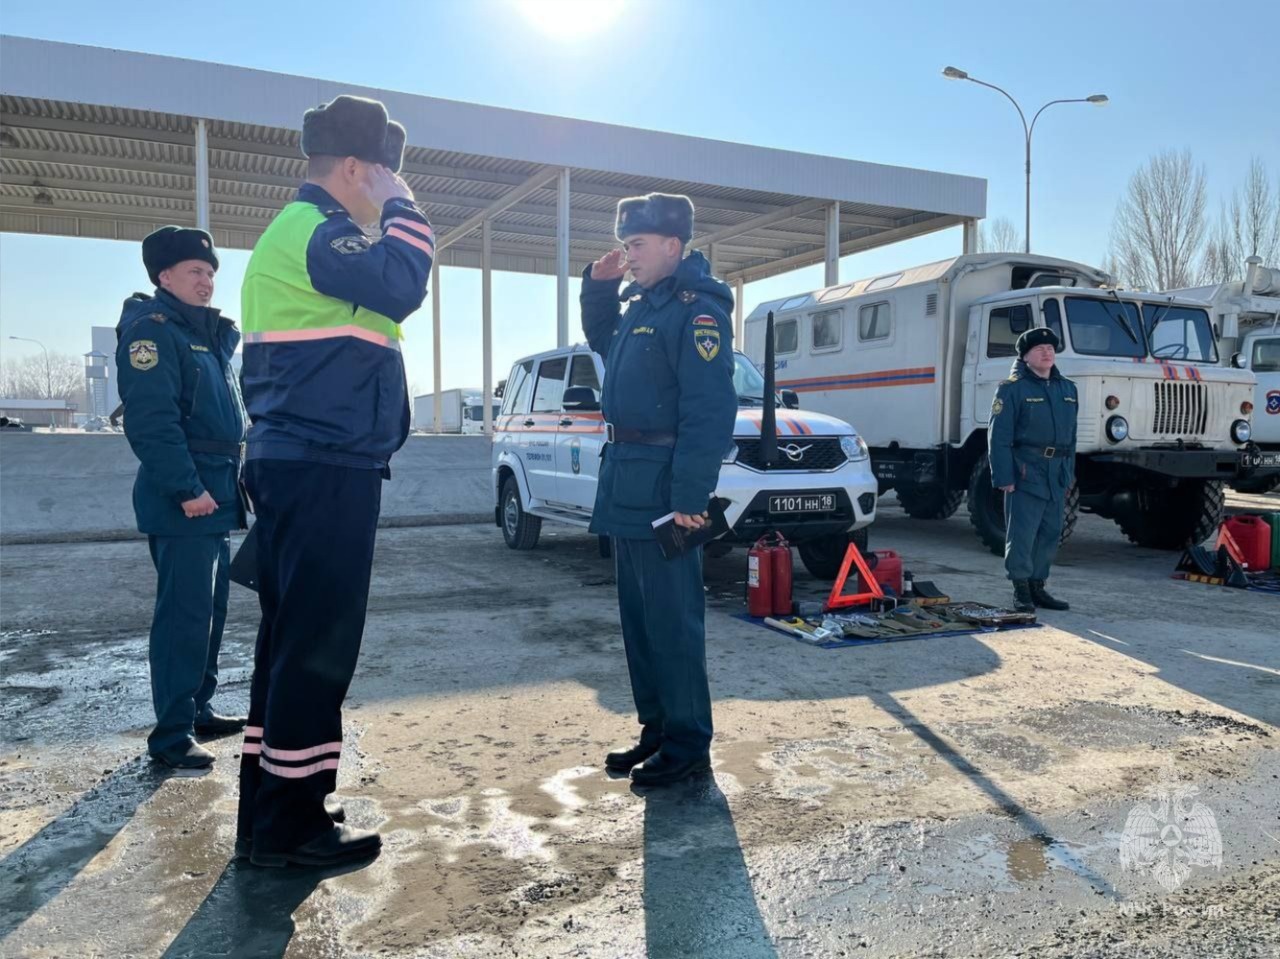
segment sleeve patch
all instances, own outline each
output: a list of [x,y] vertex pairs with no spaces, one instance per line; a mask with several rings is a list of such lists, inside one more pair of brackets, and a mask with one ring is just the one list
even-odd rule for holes
[[694,341],[697,352],[703,359],[709,362],[716,358],[720,350],[720,333],[718,329],[700,328],[694,334]]
[[357,235],[346,235],[334,239],[330,244],[331,248],[337,252],[346,255],[367,253],[371,247],[371,243],[368,237]]
[[991,410],[992,416],[998,416],[1003,411],[1004,405],[1002,399],[997,395],[993,400]]
[[147,371],[158,365],[159,358],[157,347],[154,341],[148,340],[140,340],[130,343],[129,350],[130,365],[134,368],[141,371]]
[[697,326],[701,326],[718,327],[718,323],[713,317],[704,314],[693,317],[692,325]]

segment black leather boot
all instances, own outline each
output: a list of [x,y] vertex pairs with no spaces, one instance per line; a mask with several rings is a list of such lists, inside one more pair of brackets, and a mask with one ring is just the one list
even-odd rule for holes
[[1036,607],[1028,581],[1016,579],[1013,583],[1014,589],[1014,607],[1017,612],[1034,612]]
[[366,859],[377,855],[381,846],[380,836],[376,832],[355,829],[345,825],[334,825],[332,829],[311,840],[292,849],[274,853],[265,853],[252,846],[249,850],[251,864],[262,867],[282,867],[290,864],[315,867],[332,866]]
[[1037,607],[1053,610],[1062,611],[1069,610],[1069,603],[1056,599],[1045,591],[1045,581],[1039,580],[1030,580],[1029,583],[1032,599]]
[[608,771],[623,773],[628,772],[634,767],[642,763],[658,752],[661,743],[648,743],[642,738],[641,742],[627,750],[611,752],[606,755],[605,766]]

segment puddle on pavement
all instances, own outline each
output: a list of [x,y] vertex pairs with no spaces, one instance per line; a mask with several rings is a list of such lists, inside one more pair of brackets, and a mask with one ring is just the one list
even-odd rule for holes
[[954,857],[948,857],[946,885],[952,888],[966,888],[981,885],[1000,890],[1037,885],[1049,880],[1052,873],[1069,873],[1091,881],[1095,877],[1084,858],[1089,849],[1082,845],[1055,839],[1044,834],[1016,837],[982,834],[957,841]]

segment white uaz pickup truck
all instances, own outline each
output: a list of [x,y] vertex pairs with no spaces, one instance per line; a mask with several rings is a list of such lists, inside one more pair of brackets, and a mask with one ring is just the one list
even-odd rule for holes
[[[715,494],[723,501],[730,532],[708,547],[714,555],[736,545],[750,545],[767,531],[778,531],[796,546],[804,565],[816,577],[834,579],[851,537],[866,544],[864,529],[874,520],[878,490],[865,443],[850,424],[830,416],[794,409],[795,395],[783,393],[786,408],[777,409],[778,461],[767,469],[760,451],[765,382],[761,373],[743,354],[735,354],[734,382],[740,406],[732,445],[725,453]],[[544,518],[587,528],[594,504],[600,456],[607,439],[600,403],[603,363],[588,347],[580,344],[517,360],[504,387],[501,411],[493,429],[492,466],[495,521],[511,549],[531,549],[536,545]]]

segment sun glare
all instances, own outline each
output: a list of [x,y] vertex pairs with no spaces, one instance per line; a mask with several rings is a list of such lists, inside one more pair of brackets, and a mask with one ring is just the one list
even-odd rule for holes
[[624,0],[513,0],[515,7],[528,22],[546,36],[557,39],[575,39],[584,37],[606,30],[616,22],[624,6]]

